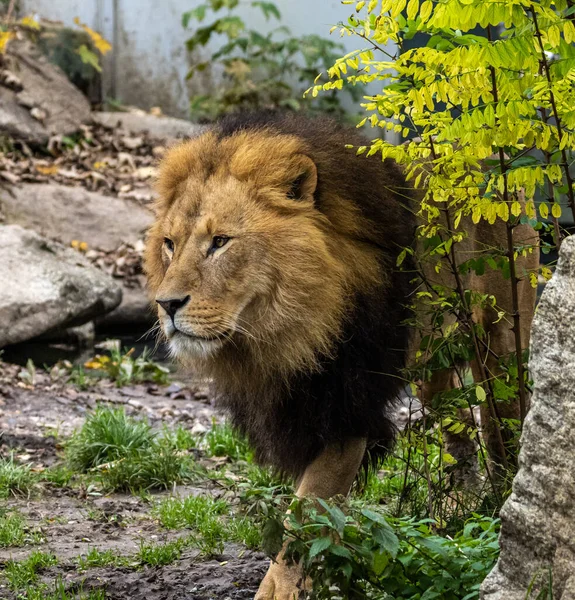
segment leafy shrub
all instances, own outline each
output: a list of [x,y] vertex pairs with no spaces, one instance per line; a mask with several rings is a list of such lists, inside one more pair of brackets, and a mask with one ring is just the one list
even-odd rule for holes
[[302,560],[305,574],[311,576],[314,583],[312,598],[319,600],[339,598],[362,600],[413,600],[417,599],[468,600],[479,597],[479,586],[496,561],[498,554],[498,520],[475,515],[454,537],[444,537],[436,533],[432,520],[395,519],[356,504],[351,506],[347,515],[336,504],[319,501],[321,512],[308,501],[295,500],[293,504],[286,531],[280,517],[276,515],[273,527],[267,527],[268,545],[276,548],[281,546],[282,534],[287,534],[288,546],[286,552],[287,559]]
[[[191,52],[206,46],[214,36],[223,36],[226,42],[206,60],[193,65],[188,77],[215,65],[223,69],[223,81],[213,94],[194,96],[191,101],[191,113],[194,118],[210,120],[227,113],[246,109],[279,108],[293,110],[309,109],[344,114],[337,94],[333,93],[313,102],[303,98],[303,92],[316,78],[318,72],[327,69],[343,49],[342,45],[316,35],[294,37],[286,26],[278,27],[265,35],[255,30],[248,30],[246,24],[236,12],[240,0],[209,0],[184,13],[182,21],[185,28],[194,20],[202,24],[208,14],[213,13],[213,21],[205,26],[198,26],[187,42],[187,49]],[[271,19],[281,21],[281,14],[275,3],[269,2],[251,1],[250,6],[261,11],[267,21]]]

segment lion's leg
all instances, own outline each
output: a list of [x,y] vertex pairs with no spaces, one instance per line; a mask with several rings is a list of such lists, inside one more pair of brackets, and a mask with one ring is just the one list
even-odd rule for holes
[[[469,409],[457,409],[457,419],[466,426],[464,431],[458,434],[446,430],[444,434],[445,449],[457,462],[453,472],[453,484],[458,487],[472,487],[479,482],[478,448],[476,442],[469,436],[468,429],[474,427],[474,419]],[[461,386],[455,369],[445,369],[433,373],[429,381],[423,383],[421,387],[420,399],[424,407],[429,408],[435,394],[444,392]]]
[[[307,497],[328,499],[335,496],[348,494],[364,456],[366,448],[366,440],[362,438],[349,439],[344,445],[335,444],[327,447],[306,469],[298,485],[296,493],[297,497]],[[301,571],[297,565],[288,566],[283,560],[281,551],[276,561],[272,563],[256,595],[255,600],[296,600],[304,588]]]

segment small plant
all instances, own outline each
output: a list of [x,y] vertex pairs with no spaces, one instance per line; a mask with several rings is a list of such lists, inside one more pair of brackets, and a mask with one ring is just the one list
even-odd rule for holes
[[109,340],[102,345],[111,353],[107,355],[97,355],[91,360],[84,364],[85,368],[100,371],[117,384],[119,387],[135,383],[146,382],[151,382],[164,385],[168,382],[169,369],[153,361],[150,357],[150,351],[146,348],[140,356],[134,358],[135,348],[123,352],[119,340]]
[[38,475],[31,470],[31,466],[27,464],[20,464],[15,461],[13,453],[9,458],[0,458],[0,498],[7,498],[12,495],[18,495],[29,496],[37,485],[38,481]]
[[117,566],[115,567],[127,566],[134,564],[134,560],[129,557],[119,556],[114,550],[99,550],[96,548],[91,548],[86,554],[85,556],[79,556],[77,559],[77,564],[79,569],[84,571],[90,568],[98,567]]
[[[225,43],[207,60],[195,63],[190,70],[188,78],[215,65],[215,78],[223,71],[223,80],[213,94],[194,96],[191,101],[191,113],[194,118],[212,120],[221,115],[240,110],[280,108],[298,111],[304,109],[343,114],[343,109],[338,96],[334,93],[314,101],[303,98],[303,91],[317,78],[317,74],[331,66],[343,46],[337,42],[315,35],[293,36],[287,27],[281,26],[266,34],[247,29],[246,22],[235,12],[240,0],[208,0],[183,15],[182,23],[186,29],[192,21],[203,23],[209,13],[213,13],[213,21],[206,25],[197,27],[186,43],[189,53],[201,47],[207,47],[213,36],[224,37]],[[281,22],[281,15],[277,5],[271,2],[252,1],[248,4],[252,9],[261,11],[267,21],[274,19]]]
[[193,463],[189,455],[179,453],[173,449],[156,442],[148,449],[135,451],[122,458],[107,464],[96,470],[97,476],[106,490],[121,491],[134,491],[157,489],[169,489],[174,485],[190,481],[194,475]]
[[160,439],[162,443],[179,451],[185,451],[195,449],[198,444],[196,437],[188,430],[184,428],[181,424],[178,424],[175,429],[171,429],[165,424]]
[[28,359],[25,367],[18,373],[18,377],[21,381],[30,386],[34,386],[36,379],[36,368],[34,363],[32,359]]
[[27,587],[21,590],[22,594],[18,597],[26,598],[26,600],[106,600],[106,594],[104,589],[94,589],[84,592],[82,585],[70,584],[70,589],[67,589],[66,585],[59,575],[53,586],[41,585]]
[[76,365],[71,368],[68,379],[68,383],[73,384],[81,390],[87,390],[96,383],[97,379],[87,374],[85,368],[80,365]]
[[186,527],[194,529],[204,529],[210,525],[216,517],[226,513],[228,509],[227,501],[223,500],[217,500],[210,496],[189,496],[185,499],[173,498],[167,498],[155,506],[153,512],[159,519],[162,526],[171,529]]
[[142,540],[136,558],[140,563],[151,566],[161,566],[171,564],[180,558],[183,549],[187,544],[187,540],[182,538],[164,544],[156,543],[147,543]]
[[57,564],[59,562],[54,554],[38,551],[33,551],[25,560],[19,561],[10,560],[6,562],[5,569],[5,576],[11,589],[18,590],[36,582],[38,571]]
[[245,439],[239,436],[237,432],[227,423],[217,425],[214,420],[211,428],[206,434],[202,444],[209,456],[213,456],[222,457],[226,456],[233,460],[243,460],[249,463],[253,463],[253,453]]
[[229,541],[240,543],[253,550],[261,549],[262,545],[262,536],[261,525],[253,519],[248,517],[242,517],[234,516],[227,525],[227,532]]
[[57,488],[61,488],[69,486],[75,475],[74,471],[64,464],[58,464],[48,468],[41,472],[39,476],[41,480],[48,483]]
[[16,547],[23,546],[27,544],[38,544],[42,542],[43,538],[40,532],[32,530],[27,526],[24,518],[18,513],[0,509],[0,548],[7,547]]

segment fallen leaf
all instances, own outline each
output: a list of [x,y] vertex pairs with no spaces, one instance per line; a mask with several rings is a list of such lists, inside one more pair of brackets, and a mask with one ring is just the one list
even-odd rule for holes
[[44,165],[36,165],[36,170],[41,173],[45,175],[54,175],[58,173],[60,168],[56,165],[42,166]]

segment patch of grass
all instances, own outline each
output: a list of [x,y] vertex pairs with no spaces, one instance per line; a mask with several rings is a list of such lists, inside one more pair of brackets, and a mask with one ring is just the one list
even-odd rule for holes
[[253,452],[244,438],[240,437],[234,429],[228,423],[218,424],[214,422],[212,428],[206,433],[202,444],[206,451],[211,456],[221,457],[226,456],[233,460],[243,460],[249,463],[253,463]]
[[182,500],[177,498],[168,498],[157,505],[153,511],[163,526],[169,529],[189,528],[193,532],[190,538],[190,542],[206,555],[222,554],[223,550],[223,544],[228,538],[224,521],[221,517],[228,511],[228,504],[223,500],[217,500],[209,496],[191,496]]
[[41,480],[51,484],[52,485],[59,488],[68,487],[71,483],[76,474],[66,465],[60,464],[51,467],[41,472],[39,476]]
[[38,544],[43,541],[43,537],[40,532],[32,530],[28,527],[24,518],[19,513],[0,510],[0,547],[19,547],[28,544]]
[[43,585],[28,587],[24,589],[20,597],[30,600],[106,600],[106,594],[104,589],[94,589],[84,592],[82,585],[71,583],[68,588],[60,576],[58,577],[52,586]]
[[6,562],[4,574],[11,589],[18,590],[36,582],[38,572],[42,569],[58,564],[58,560],[54,554],[37,551],[33,551],[25,560],[19,561],[10,560]]
[[248,517],[243,517],[235,516],[226,524],[227,536],[228,540],[234,542],[241,543],[253,550],[260,549],[262,544],[262,529],[261,524]]
[[135,491],[153,489],[167,489],[177,484],[189,481],[194,473],[193,457],[179,447],[191,444],[190,440],[186,438],[184,430],[172,432],[164,431],[164,435],[158,435],[145,420],[140,420],[127,416],[123,408],[111,408],[100,406],[88,418],[80,430],[74,433],[66,446],[66,456],[69,467],[84,472],[88,472],[98,480],[105,489],[120,491]]
[[90,568],[99,567],[115,566],[117,567],[134,565],[134,559],[126,556],[117,555],[115,551],[111,550],[99,550],[96,548],[91,548],[86,554],[85,556],[79,556],[76,560],[79,569],[84,571]]
[[88,416],[81,429],[74,433],[66,445],[66,455],[68,463],[71,469],[81,472],[86,472],[91,469],[126,457],[135,451],[150,449],[153,443],[155,435],[147,421],[135,419],[126,415],[124,408],[110,408],[99,405],[94,412]]
[[198,441],[194,435],[180,424],[179,423],[173,431],[165,424],[160,438],[166,445],[170,446],[179,451],[184,451],[194,449],[198,447]]
[[195,529],[204,529],[216,517],[225,514],[229,508],[226,500],[216,499],[210,496],[190,496],[183,499],[175,498],[168,498],[157,504],[153,510],[154,515],[158,518],[162,526],[168,529],[176,529],[184,527]]
[[261,543],[260,527],[255,520],[245,516],[231,515],[229,506],[225,500],[213,498],[209,496],[191,496],[184,499],[174,498],[168,498],[157,504],[153,509],[153,513],[159,520],[162,526],[168,529],[189,528],[192,532],[188,542],[206,555],[222,554],[224,542],[236,542],[243,543],[250,548],[258,548]]
[[182,455],[174,450],[161,445],[154,444],[150,449],[143,451],[136,451],[125,457],[111,463],[99,470],[98,477],[105,489],[120,491],[134,491],[154,489],[169,489],[175,484],[180,484],[191,480],[194,474],[193,463],[192,459],[186,455]]
[[135,558],[142,564],[153,566],[159,566],[171,564],[180,558],[183,549],[189,541],[183,537],[178,539],[164,544],[160,543],[147,543],[141,540],[139,550]]
[[39,479],[38,475],[31,470],[31,466],[27,464],[20,464],[15,461],[13,453],[7,458],[0,458],[0,498],[7,498],[12,495],[30,496],[37,484]]

